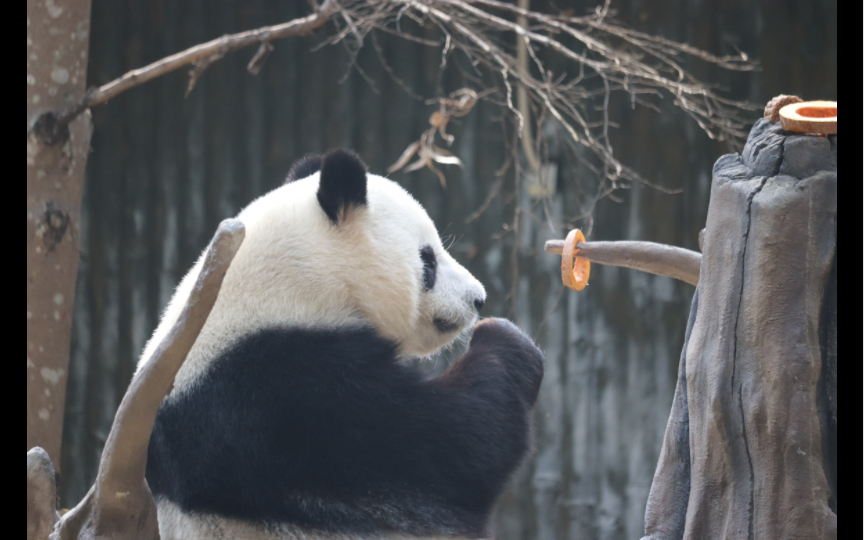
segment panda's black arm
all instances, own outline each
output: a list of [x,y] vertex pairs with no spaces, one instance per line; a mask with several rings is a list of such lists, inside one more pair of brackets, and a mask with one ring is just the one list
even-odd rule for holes
[[543,374],[543,355],[526,335],[509,321],[502,319],[487,319],[477,325],[466,353],[443,375],[429,384],[446,394],[448,399],[442,399],[436,408],[438,419],[447,425],[449,462],[455,465],[447,473],[457,490],[472,493],[479,500],[488,497],[494,498],[503,490],[503,485],[527,454],[531,446],[533,406],[536,400]]

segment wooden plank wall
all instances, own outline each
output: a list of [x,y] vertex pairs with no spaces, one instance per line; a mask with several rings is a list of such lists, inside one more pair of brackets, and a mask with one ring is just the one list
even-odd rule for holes
[[[355,70],[341,84],[348,67],[345,51],[337,46],[309,52],[321,37],[282,40],[257,78],[244,71],[252,52],[233,54],[209,68],[189,97],[183,98],[187,77],[179,72],[133,90],[94,110],[93,152],[88,161],[62,465],[64,506],[75,504],[92,483],[109,426],[143,346],[175,286],[209,240],[218,222],[282,181],[292,162],[304,154],[339,146],[356,149],[373,171],[381,174],[426,127],[431,108],[407,95],[387,74],[368,46],[358,60],[379,94]],[[589,288],[581,294],[560,291],[559,259],[541,252],[544,240],[565,235],[566,228],[551,233],[541,220],[526,218],[533,206],[526,194],[514,198],[512,175],[503,186],[511,196],[496,199],[479,219],[465,223],[491,190],[505,153],[499,110],[483,103],[451,127],[456,139],[453,150],[465,163],[464,170],[448,167],[446,191],[430,171],[391,175],[425,205],[443,236],[453,239],[451,253],[485,284],[490,296],[482,315],[509,316],[536,338],[547,355],[546,373],[537,409],[537,451],[511,482],[495,517],[499,539],[631,539],[640,537],[645,504],[670,406],[693,287],[666,279],[620,269],[595,267]],[[695,0],[613,1],[621,19],[638,28],[725,54],[740,49],[763,61],[764,71],[754,74],[727,74],[706,66],[692,66],[700,77],[735,89],[730,95],[762,103],[777,93],[796,93],[806,98],[836,99],[836,2],[707,2]],[[709,140],[690,119],[670,107],[668,95],[659,114],[644,108],[631,109],[628,99],[612,100],[611,111],[620,126],[613,134],[616,156],[658,184],[683,190],[674,196],[637,185],[597,204],[592,221],[578,222],[595,239],[644,239],[697,249],[697,234],[705,222],[712,162],[729,147]],[[89,84],[101,84],[131,69],[213,37],[305,15],[306,2],[170,0],[94,0]],[[380,42],[388,62],[406,83],[427,98],[434,96],[440,52],[383,36]],[[585,206],[574,180],[591,181],[574,163],[560,158],[553,143],[550,153],[559,166],[559,189],[550,206],[554,221],[567,224]],[[520,248],[514,257],[513,211],[521,204]],[[510,298],[514,259],[519,265],[515,298]],[[447,91],[462,86],[455,75],[442,81]],[[574,2],[575,14],[594,6]],[[556,64],[556,74],[574,68]]]

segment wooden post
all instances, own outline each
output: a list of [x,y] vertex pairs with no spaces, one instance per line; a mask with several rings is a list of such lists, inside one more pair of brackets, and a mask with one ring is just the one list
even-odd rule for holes
[[44,447],[53,463],[59,465],[75,286],[79,259],[81,199],[85,166],[91,135],[90,114],[86,112],[50,137],[45,137],[34,126],[42,112],[59,109],[82,98],[85,90],[90,22],[90,0],[58,0],[43,2],[27,0],[27,109],[28,124],[27,145],[27,448]]
[[759,120],[752,130],[742,155],[724,155],[715,164],[700,274],[681,357],[678,384],[646,511],[644,540],[720,538],[729,539],[776,538],[792,539],[837,538],[836,501],[836,263],[837,171],[836,136],[793,134],[766,120]]

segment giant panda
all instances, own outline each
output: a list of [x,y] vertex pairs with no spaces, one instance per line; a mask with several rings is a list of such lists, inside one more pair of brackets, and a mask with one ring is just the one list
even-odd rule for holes
[[[487,319],[475,324],[486,297],[483,286],[448,254],[424,208],[395,182],[372,174],[354,153],[341,150],[303,159],[292,168],[285,184],[252,202],[236,216],[246,225],[246,237],[226,274],[215,305],[158,412],[149,446],[146,479],[157,503],[161,539],[487,538],[491,535],[489,520],[497,496],[532,447],[532,411],[542,378],[543,354],[521,330],[504,319]],[[431,355],[474,327],[467,352],[439,377],[428,379],[406,360]],[[201,267],[203,255],[178,286],[142,356],[142,366],[179,316]]]

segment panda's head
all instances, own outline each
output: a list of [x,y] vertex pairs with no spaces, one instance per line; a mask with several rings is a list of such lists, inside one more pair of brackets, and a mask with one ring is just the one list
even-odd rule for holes
[[[237,338],[261,328],[278,327],[333,328],[370,325],[382,336],[397,344],[400,357],[427,356],[449,343],[474,322],[486,298],[483,286],[444,249],[434,224],[420,204],[400,186],[385,178],[367,173],[365,165],[354,153],[338,150],[322,156],[307,157],[293,167],[285,184],[252,202],[237,217],[246,225],[246,237],[224,280],[216,304],[186,363],[178,378],[218,352]],[[200,260],[179,286],[142,358],[147,359],[180,312],[202,264]]]
[[[287,192],[274,198],[285,202],[286,198],[300,197],[309,211],[307,215],[309,261],[326,277],[317,283],[316,299],[311,302],[317,309],[338,310],[335,318],[326,316],[315,324],[331,325],[352,324],[359,319],[374,326],[381,335],[398,343],[402,356],[424,356],[432,353],[449,343],[477,318],[486,296],[482,285],[445,250],[433,222],[419,203],[397,184],[385,178],[367,173],[365,165],[354,153],[337,149],[323,156],[308,156],[293,166],[283,189]],[[286,279],[308,280],[307,268],[284,275]],[[309,200],[313,191],[317,205]],[[245,210],[239,218],[246,222]],[[288,257],[291,249],[285,245]]]

